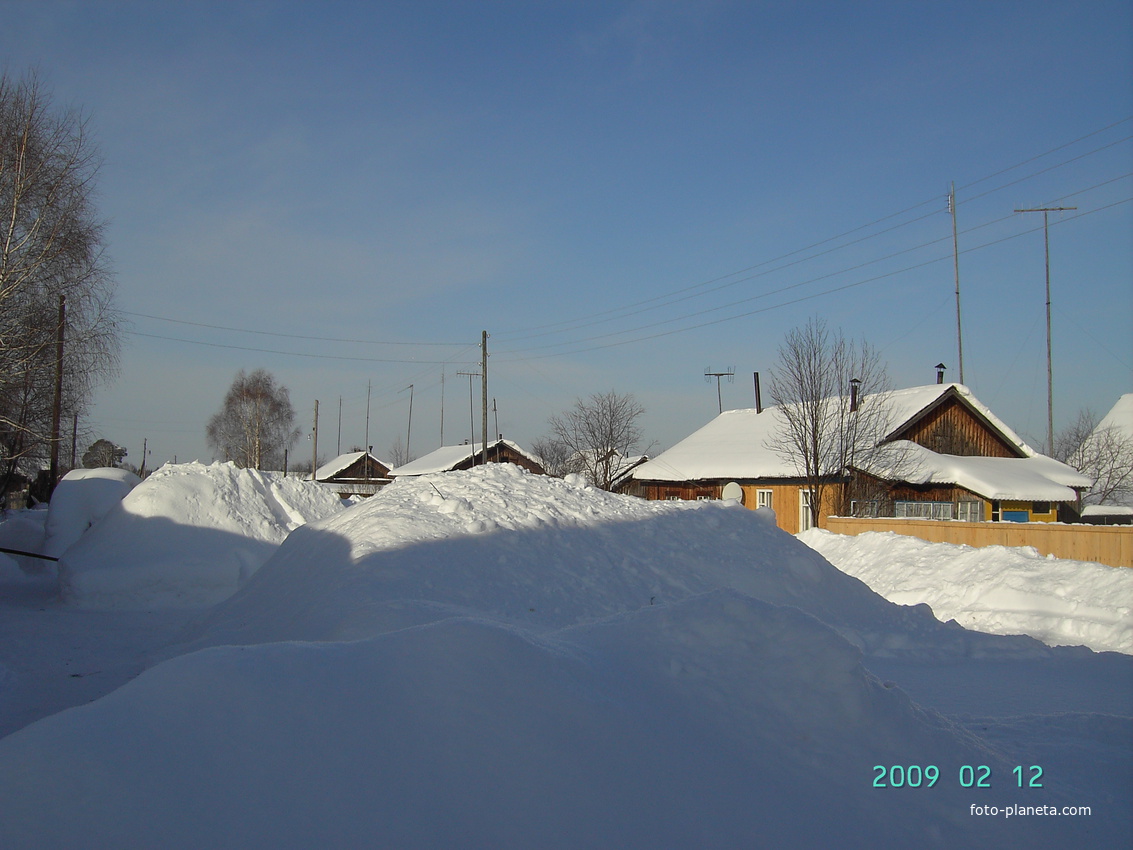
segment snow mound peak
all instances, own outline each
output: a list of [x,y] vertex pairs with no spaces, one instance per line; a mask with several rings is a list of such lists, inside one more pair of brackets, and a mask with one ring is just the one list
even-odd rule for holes
[[364,503],[293,533],[242,591],[210,615],[199,636],[199,646],[226,643],[253,644],[282,640],[356,640],[469,613],[543,633],[727,589],[771,604],[797,607],[829,626],[862,652],[898,656],[927,652],[937,656],[966,656],[977,643],[990,653],[1042,653],[1044,646],[1026,638],[990,638],[939,623],[925,605],[907,608],[890,603],[757,514],[729,502],[660,502],[613,494],[498,463],[471,470],[397,480]]
[[206,465],[197,462],[162,466],[106,513],[105,517],[65,553],[58,566],[64,599],[82,607],[115,608],[189,607],[215,604],[231,595],[262,565],[292,530],[311,520],[324,518],[343,509],[340,498],[314,483],[277,474],[239,468],[230,463]]

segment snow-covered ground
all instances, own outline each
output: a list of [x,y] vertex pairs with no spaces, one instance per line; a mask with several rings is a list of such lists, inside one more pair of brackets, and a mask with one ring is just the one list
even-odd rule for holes
[[1095,650],[1133,653],[1133,570],[1043,556],[1032,548],[982,547],[934,543],[892,533],[867,532],[856,536],[839,535],[813,528],[798,537],[842,571],[858,578],[892,602],[900,604],[927,603],[940,620],[954,620],[965,627],[994,634],[1028,634],[1052,645],[1085,645]]
[[[987,635],[936,620],[925,605],[900,606],[887,601],[757,513],[723,503],[650,503],[496,465],[393,483],[377,496],[290,532],[224,602],[188,609],[176,588],[199,586],[199,567],[178,572],[166,551],[152,563],[166,590],[151,594],[129,524],[91,544],[78,572],[116,574],[114,611],[85,607],[103,593],[74,582],[64,603],[51,570],[32,575],[0,562],[0,826],[1,847],[1002,847],[1127,847],[1131,837],[1133,656],[1049,646],[1030,637]],[[160,520],[189,552],[196,535],[209,540],[207,522],[183,523],[172,486]],[[208,484],[224,471],[204,466],[180,476],[186,505]],[[209,522],[240,522],[264,497],[248,491]]]

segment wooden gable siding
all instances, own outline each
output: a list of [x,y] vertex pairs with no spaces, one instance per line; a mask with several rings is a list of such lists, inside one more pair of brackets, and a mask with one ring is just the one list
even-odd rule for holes
[[[489,445],[487,452],[487,459],[489,463],[511,463],[537,474],[546,474],[545,469],[539,464],[526,457],[505,444],[499,445]],[[467,470],[480,464],[482,452],[478,450],[474,456],[467,459],[456,466],[454,470]]]
[[963,456],[1005,457],[1009,458],[1024,457],[1023,453],[1000,435],[985,418],[966,405],[955,394],[944,397],[941,403],[930,408],[904,428],[893,434],[891,438],[909,440],[938,453]]
[[369,458],[364,455],[353,463],[329,478],[328,481],[351,480],[383,479],[388,477],[389,468],[380,462]]

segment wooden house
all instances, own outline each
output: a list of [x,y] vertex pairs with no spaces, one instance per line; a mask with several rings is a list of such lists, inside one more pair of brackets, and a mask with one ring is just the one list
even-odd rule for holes
[[[980,521],[1053,521],[1070,516],[1089,480],[1067,466],[1037,453],[960,384],[939,384],[896,391],[875,400],[884,405],[884,428],[879,451],[871,452],[868,462],[850,465],[828,483],[819,513],[820,521],[844,504],[857,515]],[[736,498],[749,508],[770,507],[775,511],[779,527],[793,534],[811,527],[810,490],[791,457],[775,448],[782,438],[783,414],[777,406],[764,409],[727,411],[665,452],[635,469],[621,491],[652,499],[705,499]]]
[[367,496],[372,495],[390,481],[388,465],[367,451],[355,451],[342,454],[316,470],[315,479],[344,497],[354,495]]
[[[444,446],[422,457],[389,471],[390,478],[409,477],[436,473],[470,469],[481,463],[482,448],[480,444],[463,444],[454,446]],[[487,462],[492,463],[512,463],[538,474],[545,474],[545,470],[536,456],[524,450],[518,444],[502,438],[487,444]]]

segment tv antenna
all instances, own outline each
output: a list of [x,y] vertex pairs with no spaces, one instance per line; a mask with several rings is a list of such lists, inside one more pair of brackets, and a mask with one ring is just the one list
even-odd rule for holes
[[704,373],[705,381],[709,383],[711,378],[716,378],[718,397],[718,404],[719,412],[722,413],[722,398],[720,386],[720,379],[726,377],[729,383],[733,383],[735,371],[734,367],[730,367],[725,371],[712,371],[710,367],[706,367]]

